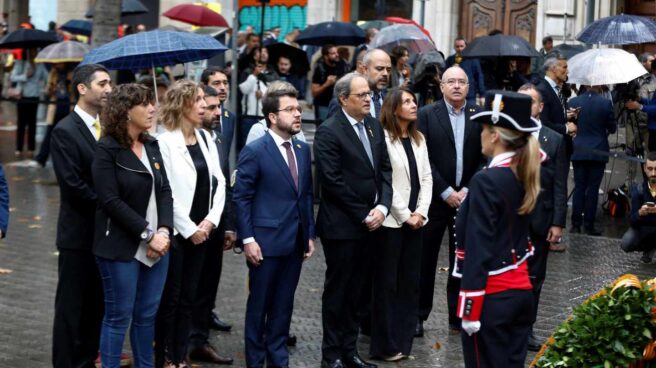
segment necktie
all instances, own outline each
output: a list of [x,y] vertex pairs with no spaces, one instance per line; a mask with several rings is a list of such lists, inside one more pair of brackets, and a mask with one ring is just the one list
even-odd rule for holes
[[222,106],[220,109],[220,113],[221,112],[219,116],[220,118],[218,124],[216,128],[217,131],[222,133],[222,123],[224,111]]
[[283,145],[286,150],[286,152],[288,164],[290,171],[292,177],[296,188],[298,189],[298,173],[296,163],[291,148],[291,144],[288,142],[283,142]]
[[92,125],[95,129],[95,139],[98,140],[100,139],[101,131],[101,126],[99,120],[95,120]]
[[372,166],[373,168],[374,164],[373,161],[373,157],[370,144],[366,136],[365,128],[363,122],[358,122],[360,123],[357,123],[359,134],[359,138],[361,141]]
[[556,90],[559,92],[557,94],[561,104],[563,111],[566,112],[566,107],[564,95],[562,93],[562,89],[560,86],[556,86]]
[[375,92],[373,97],[373,101],[375,113],[375,117],[380,121],[381,117],[380,115],[381,107],[381,103],[380,98],[381,96],[379,92]]

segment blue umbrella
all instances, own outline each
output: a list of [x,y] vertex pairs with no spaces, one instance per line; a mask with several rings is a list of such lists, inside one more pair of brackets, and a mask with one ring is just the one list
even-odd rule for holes
[[365,42],[365,32],[355,24],[343,22],[333,22],[323,22],[307,28],[300,33],[295,42],[301,44],[321,46],[326,44],[341,45],[359,45]]
[[193,61],[208,59],[228,49],[220,42],[208,35],[201,35],[185,32],[155,30],[138,33],[120,38],[93,50],[83,58],[82,64],[96,63],[101,64],[112,70],[137,70],[160,66],[173,65]]
[[576,39],[583,42],[591,44],[599,43],[604,44],[624,45],[633,44],[648,43],[656,41],[656,22],[647,17],[621,14],[619,15],[606,17],[598,20],[590,24],[586,27],[577,35]]
[[77,34],[86,36],[90,36],[92,32],[93,23],[91,21],[72,19],[63,24],[60,28],[63,30],[73,34]]

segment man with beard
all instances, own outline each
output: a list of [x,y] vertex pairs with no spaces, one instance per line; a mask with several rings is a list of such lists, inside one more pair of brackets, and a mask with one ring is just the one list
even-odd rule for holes
[[642,184],[636,184],[632,190],[631,201],[631,227],[623,236],[621,245],[623,250],[627,252],[632,251],[643,251],[643,256],[641,260],[645,263],[650,263],[656,250],[656,151],[652,151],[647,154],[643,167],[646,179]]
[[310,257],[314,251],[315,228],[313,214],[313,199],[310,150],[308,145],[297,140],[292,140],[292,136],[301,130],[301,108],[294,88],[269,91],[263,96],[262,107],[269,129],[265,136],[244,147],[239,158],[233,196],[238,232],[243,240],[243,247],[249,270],[249,294],[246,308],[245,329],[245,344],[246,366],[254,367],[271,367],[289,367],[287,344],[295,291],[299,281],[302,262]]
[[[232,364],[233,359],[219,355],[216,350],[209,342],[209,329],[212,324],[213,312],[222,266],[223,251],[231,249],[233,245],[235,234],[235,224],[234,213],[232,209],[232,188],[226,184],[225,205],[219,225],[210,235],[208,242],[209,246],[204,258],[191,322],[190,347],[189,357],[193,360],[218,364]],[[204,98],[206,105],[206,112],[202,118],[203,128],[212,136],[212,142],[203,142],[207,144],[216,144],[221,167],[224,177],[229,177],[228,160],[228,151],[225,138],[216,128],[220,125],[221,111],[221,103],[219,95],[215,89],[203,84]]]
[[95,64],[80,65],[73,71],[72,86],[77,103],[73,111],[53,128],[51,145],[53,166],[60,189],[60,208],[57,229],[56,245],[59,252],[58,265],[58,281],[55,302],[52,354],[53,367],[93,367],[98,353],[101,324],[103,316],[103,287],[92,249],[97,198],[91,174],[91,167],[101,130],[99,116],[112,89],[110,75],[105,67]]
[[215,130],[223,134],[224,140],[224,144],[223,145],[229,154],[234,135],[235,123],[235,115],[227,109],[226,103],[229,95],[228,94],[230,87],[227,73],[222,69],[216,66],[211,66],[206,68],[201,75],[201,80],[202,84],[212,87],[217,92],[220,103],[220,120],[215,129]]
[[[458,66],[453,66],[444,72],[441,82],[441,90],[445,98],[422,108],[418,114],[417,127],[425,136],[433,178],[433,198],[428,215],[430,219],[424,231],[420,285],[419,313],[415,336],[423,336],[423,322],[427,320],[432,309],[437,261],[444,233],[448,229],[449,270],[453,271],[455,256],[455,238],[454,229],[456,212],[463,202],[468,191],[467,185],[472,176],[486,163],[481,151],[481,125],[470,121],[470,117],[480,111],[480,107],[468,104],[466,100],[469,84],[466,72]],[[460,288],[460,279],[454,277],[449,273],[447,284],[448,320],[451,331],[459,331],[461,323],[456,314],[457,301]]]
[[[373,94],[371,98],[373,107],[369,110],[372,117],[380,120],[380,112],[389,82],[392,68],[390,56],[384,51],[380,49],[371,49],[366,52],[361,63],[357,63],[357,72],[364,76],[368,81]],[[330,103],[328,116],[334,116],[341,108],[337,98],[334,96]]]
[[337,47],[331,44],[325,44],[321,50],[321,59],[317,61],[312,79],[311,92],[314,100],[315,118],[317,125],[328,118],[329,104],[333,96],[333,87],[336,81],[346,73],[346,65],[340,60]]
[[290,57],[282,55],[277,59],[276,65],[276,71],[280,79],[278,80],[286,81],[292,84],[296,88],[299,93],[298,99],[304,100],[305,96],[305,85],[307,80],[304,76],[300,76],[296,74],[292,73],[293,66]]

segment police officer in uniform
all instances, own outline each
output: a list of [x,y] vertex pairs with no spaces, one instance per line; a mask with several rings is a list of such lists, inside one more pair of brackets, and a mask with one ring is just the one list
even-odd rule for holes
[[456,221],[456,258],[452,276],[461,278],[461,288],[458,300],[457,312],[462,321],[462,336],[464,359],[466,367],[484,368],[488,367],[511,368],[524,366],[527,349],[527,337],[534,318],[532,289],[526,260],[534,253],[529,237],[530,213],[535,205],[540,189],[540,164],[541,156],[538,142],[530,133],[540,129],[540,123],[531,118],[531,98],[525,95],[506,91],[487,91],[485,103],[486,111],[473,115],[471,120],[484,124],[481,135],[482,153],[492,160],[486,169],[479,172],[469,182],[469,193],[459,211]]

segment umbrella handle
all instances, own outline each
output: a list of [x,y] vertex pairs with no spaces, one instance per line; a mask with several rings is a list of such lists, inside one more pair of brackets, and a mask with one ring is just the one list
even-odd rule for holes
[[156,75],[154,63],[153,62],[152,67],[153,81],[155,100],[156,98],[156,105],[159,105],[158,94],[156,78]]

